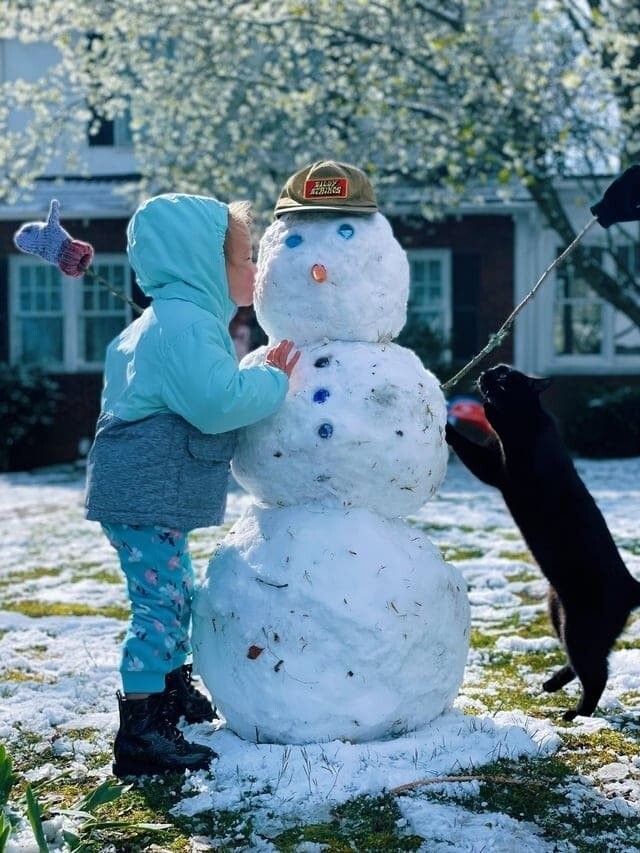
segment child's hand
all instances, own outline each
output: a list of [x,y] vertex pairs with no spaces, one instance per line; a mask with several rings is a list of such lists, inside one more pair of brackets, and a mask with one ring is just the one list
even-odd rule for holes
[[286,339],[281,341],[275,346],[268,350],[265,358],[265,362],[282,370],[290,377],[294,368],[300,357],[301,353],[297,349],[292,356],[291,354],[295,343]]

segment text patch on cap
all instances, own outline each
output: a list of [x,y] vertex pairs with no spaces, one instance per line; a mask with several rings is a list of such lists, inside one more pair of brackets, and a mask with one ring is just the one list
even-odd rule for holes
[[319,178],[306,180],[304,186],[304,199],[331,198],[348,198],[348,178],[338,177],[335,178]]

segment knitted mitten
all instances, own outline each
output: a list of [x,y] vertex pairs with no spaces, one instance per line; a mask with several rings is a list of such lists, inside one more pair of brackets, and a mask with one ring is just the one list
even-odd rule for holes
[[590,208],[593,215],[597,217],[598,222],[604,229],[618,222],[635,221],[640,220],[640,165],[636,164],[626,169],[606,190],[601,200]]
[[60,203],[55,199],[51,201],[48,216],[46,222],[37,222],[27,223],[21,226],[14,236],[14,243],[21,251],[37,255],[50,263],[57,265],[64,274],[73,277],[81,277],[92,263],[94,252],[93,247],[88,243],[73,239],[60,224],[59,217]]

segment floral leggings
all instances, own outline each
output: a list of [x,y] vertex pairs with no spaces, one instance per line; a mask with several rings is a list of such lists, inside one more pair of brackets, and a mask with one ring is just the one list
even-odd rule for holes
[[120,669],[124,693],[151,693],[164,691],[165,675],[183,664],[191,651],[190,638],[191,607],[193,594],[194,574],[188,547],[187,532],[159,526],[133,526],[118,524],[103,524],[103,529],[111,544],[116,550],[127,581],[131,610],[130,624],[123,643]]

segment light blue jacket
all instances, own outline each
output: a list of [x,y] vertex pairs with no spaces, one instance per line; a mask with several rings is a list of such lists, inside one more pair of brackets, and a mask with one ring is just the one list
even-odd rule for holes
[[281,406],[288,388],[288,376],[269,364],[240,370],[228,326],[237,308],[228,295],[224,247],[228,218],[228,206],[212,198],[175,194],[153,197],[139,207],[127,228],[129,258],[141,290],[153,300],[148,309],[107,346],[101,411],[94,443],[89,456],[86,500],[87,518],[106,522],[134,524],[168,524],[185,529],[220,522],[224,513],[229,464],[234,445],[233,430],[273,414]]

